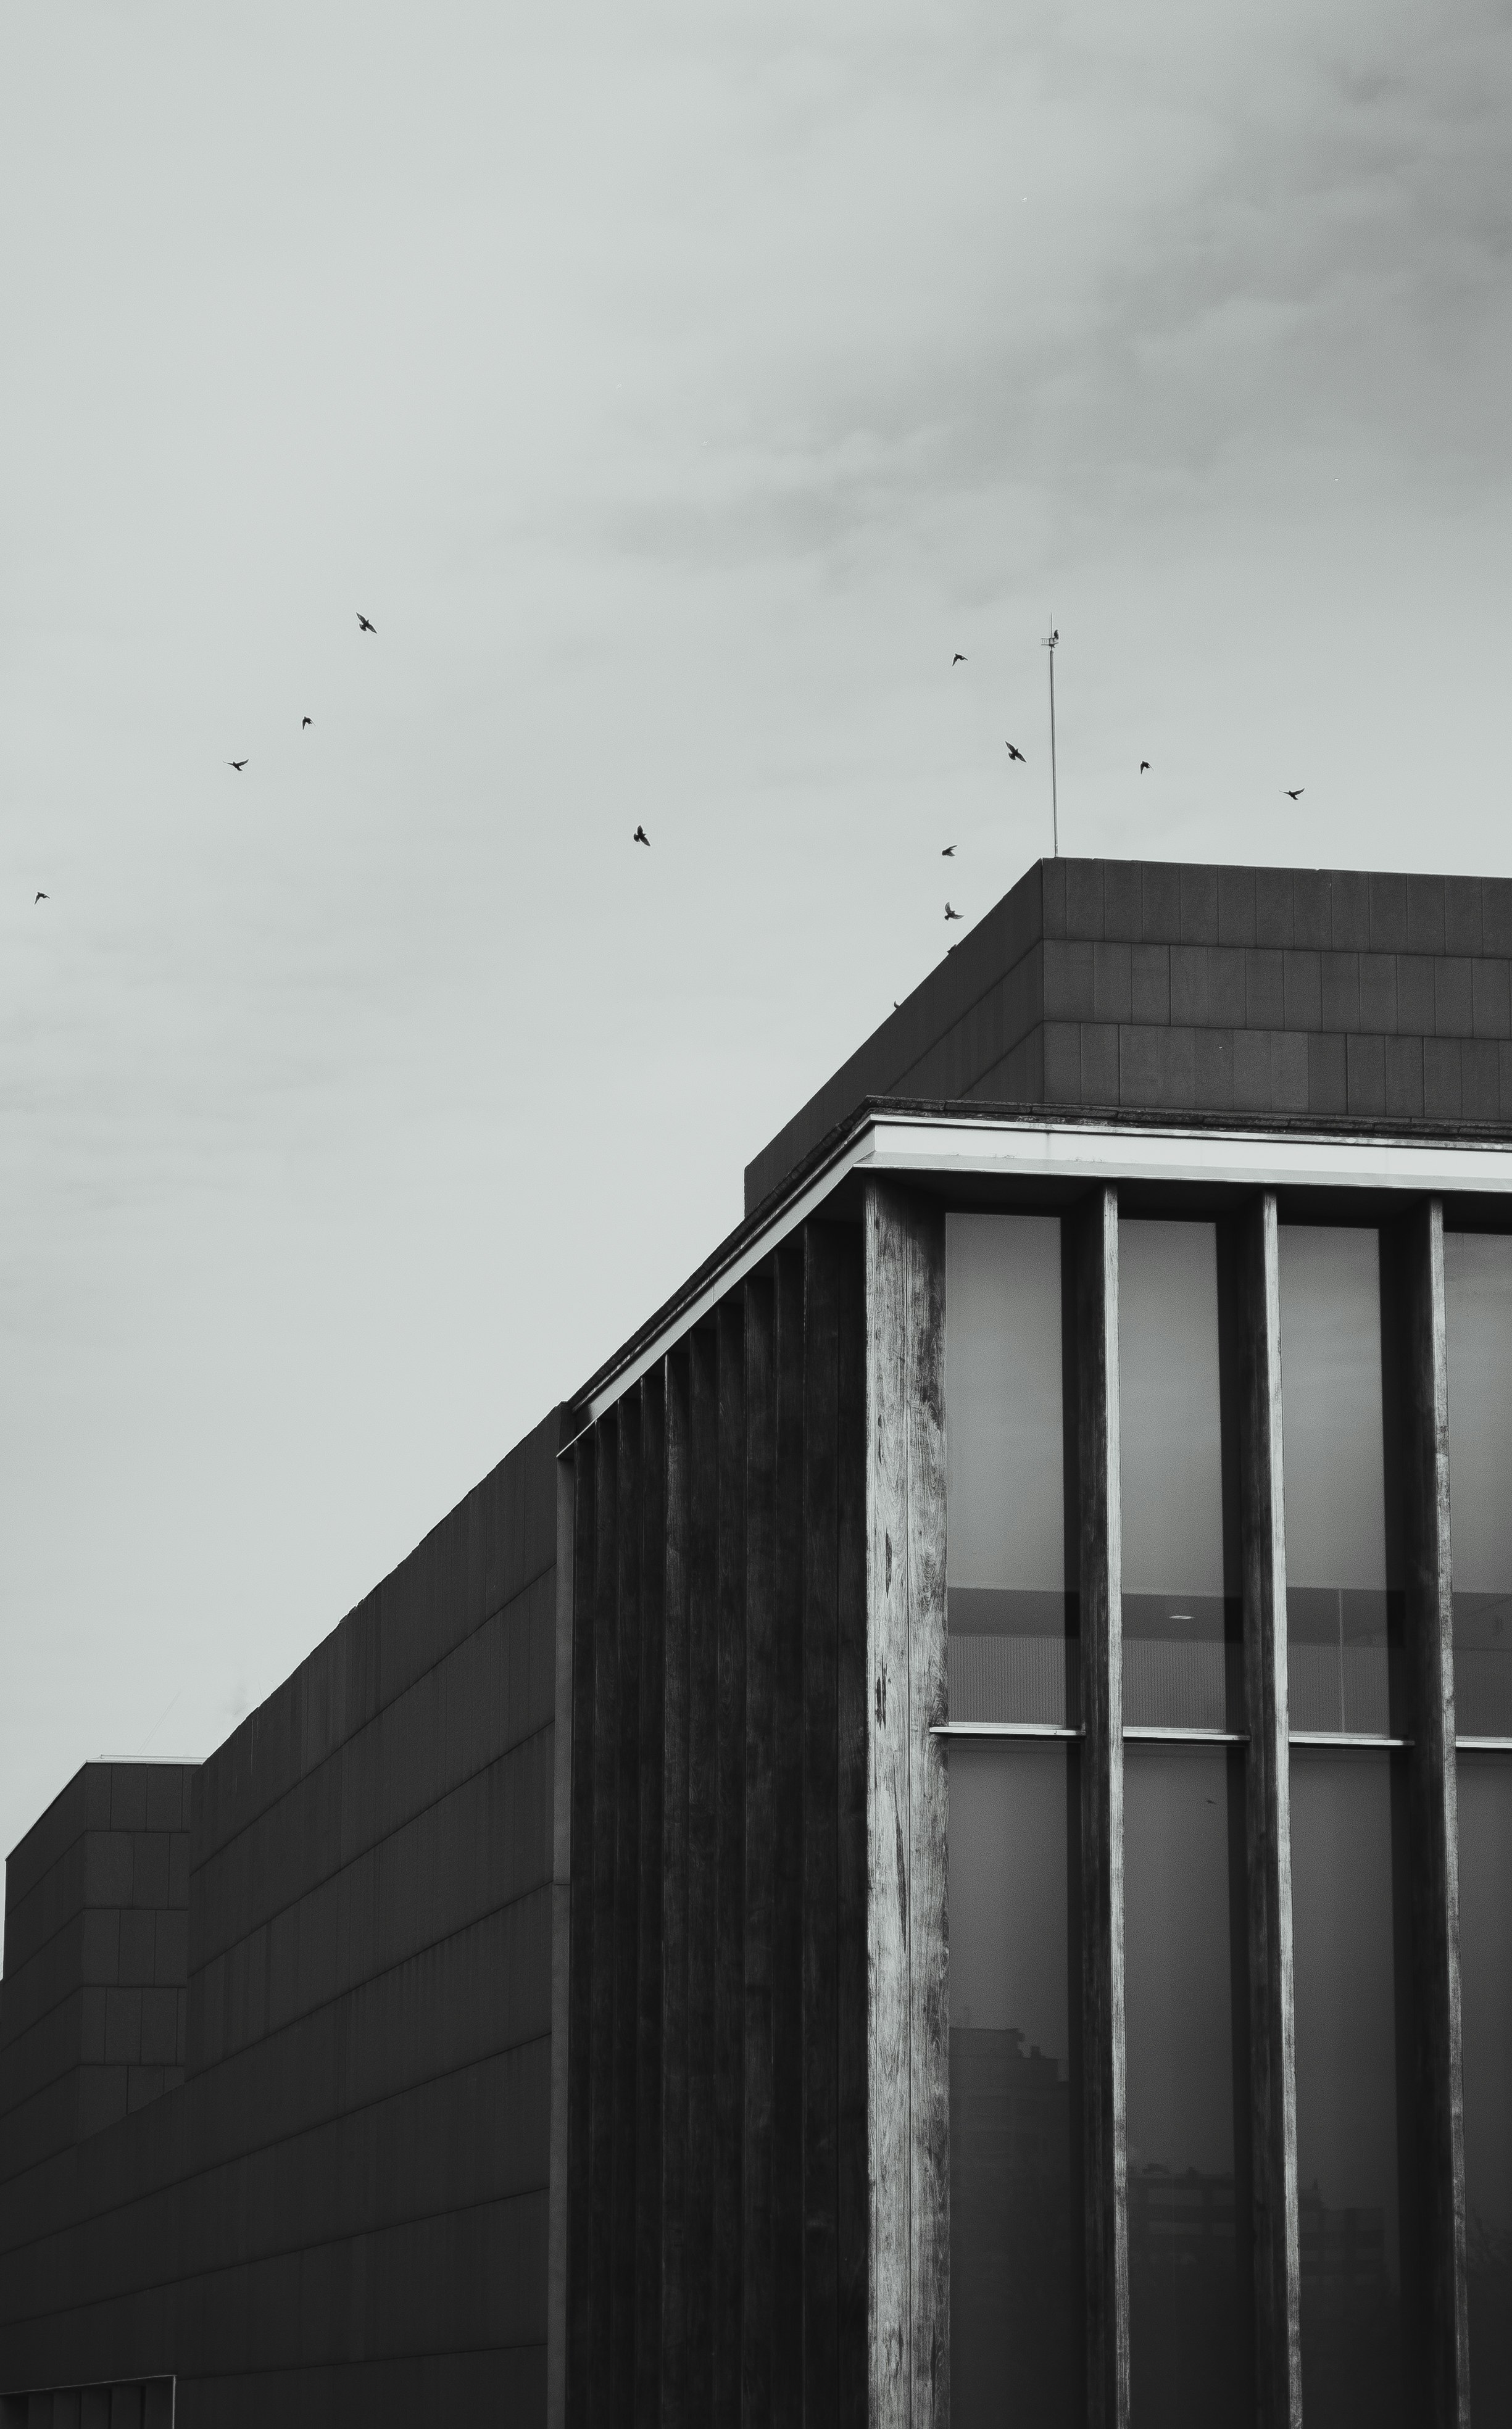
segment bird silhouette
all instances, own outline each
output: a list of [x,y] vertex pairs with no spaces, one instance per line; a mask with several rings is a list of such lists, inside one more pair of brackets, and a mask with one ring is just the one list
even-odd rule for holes
[[962,919],[964,916],[954,909],[947,900],[944,912],[944,916],[946,922]]
[[1146,760],[1141,760],[1139,767],[1139,771],[1141,774],[1150,770],[1151,764]]
[[1005,745],[1009,752],[1010,760],[1025,764],[1024,754],[1015,746],[1010,742]]
[[946,857],[954,856],[957,848],[953,845],[942,849],[941,856]]
[[45,891],[38,890],[35,897],[34,904],[42,901],[51,899]]
[[307,714],[302,720],[302,731],[312,724],[312,719]]
[[953,665],[967,662],[965,653],[955,653],[952,662]]
[[632,838],[633,842],[644,845],[650,849],[650,839],[641,824],[638,824]]
[[368,618],[359,611],[357,611],[359,627],[364,632],[375,634],[376,628]]
[[225,763],[238,772],[241,771],[248,763],[246,758]]
[[1294,789],[1287,788],[1287,797],[1294,801],[1300,799],[1305,787],[1299,787]]

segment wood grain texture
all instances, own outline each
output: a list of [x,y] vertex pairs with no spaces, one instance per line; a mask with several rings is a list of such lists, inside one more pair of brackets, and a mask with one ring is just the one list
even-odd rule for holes
[[803,2389],[806,2419],[815,2423],[836,2418],[838,2400],[839,2081],[839,1520],[838,1489],[839,1234],[832,1225],[809,1225],[804,1234],[803,1453],[802,1797],[803,1868],[802,1965],[804,2270]]
[[1448,1363],[1441,1200],[1425,1200],[1383,1239],[1383,1298],[1387,1335],[1387,1411],[1397,1433],[1407,1699],[1408,1894],[1412,1959],[1411,2110],[1418,2131],[1415,2237],[1422,2292],[1421,2411],[1433,2429],[1467,2429],[1470,2419],[1461,2035],[1448,1419]]
[[615,1906],[619,1769],[618,1587],[618,1417],[610,1414],[595,1428],[594,1655],[591,2027],[590,2032],[590,2179],[589,2207],[588,2421],[594,2425],[613,2420],[612,2302],[615,2126],[614,2106]]
[[1104,1186],[1072,1225],[1076,1325],[1081,1715],[1082,1889],[1082,2114],[1087,2395],[1089,2429],[1125,2429],[1130,2413],[1124,2070],[1122,1698],[1118,1329],[1118,1208],[1115,1189]]
[[745,1641],[746,1654],[744,1761],[745,1814],[743,2164],[743,2289],[741,2421],[760,2429],[771,2420],[773,2084],[772,1977],[773,1858],[773,1639],[776,1537],[776,1429],[775,1312],[771,1269],[755,1273],[745,1284],[746,1490]]
[[776,1426],[773,1661],[773,1873],[771,1965],[772,2093],[771,2417],[781,2423],[803,2418],[805,2255],[804,2022],[804,1245],[799,1236],[779,1247],[774,1262]]
[[1246,1705],[1245,1779],[1254,2368],[1259,2429],[1301,2429],[1300,2253],[1296,2143],[1281,1339],[1276,1199],[1269,1191],[1239,1219],[1235,1244],[1240,1544]]
[[949,2418],[949,2247],[946,1809],[943,1749],[929,1728],[946,1716],[944,1612],[944,1224],[937,1205],[887,1184],[870,1183],[866,1194],[867,1456],[869,2145],[872,2272],[869,2288],[870,2416],[875,2429],[928,2429]]
[[837,2156],[837,2405],[834,2417],[842,2429],[862,2429],[869,2412],[870,2153],[868,2121],[869,2027],[868,1870],[869,1671],[867,1639],[868,1505],[866,1254],[864,1231],[859,1227],[843,1232],[839,1252],[836,1466],[837,1532],[837,1870],[838,1911],[836,1966],[838,2152]]
[[[570,2160],[573,2038],[572,1989],[574,1927],[573,1898],[573,1776],[580,1716],[573,1691],[580,1613],[574,1586],[579,1531],[576,1461],[570,1453],[557,1462],[557,1516],[554,1695],[553,1699],[554,1775],[552,1905],[552,2039],[547,2283],[547,2429],[563,2429],[567,2417],[568,2255],[572,2189]],[[590,1667],[590,1628],[582,1653]],[[586,1889],[579,1907],[589,1906]]]
[[718,1593],[718,1333],[713,1323],[695,1330],[689,1342],[690,1516],[689,1526],[688,2124],[685,2269],[687,2413],[691,2423],[706,2422],[712,2412],[714,2167],[715,2163],[715,1996],[718,1934],[718,1861],[719,1614]]
[[687,2416],[687,2311],[685,2289],[689,2192],[690,1971],[689,1962],[690,1490],[690,1359],[686,1348],[671,1353],[665,1366],[666,1458],[665,1642],[663,1678],[663,1797],[661,2123],[662,2157],[659,2229],[661,2244],[660,2417],[667,2429],[681,2429]]
[[718,1607],[717,1845],[713,2203],[712,2207],[712,2418],[732,2422],[739,2418],[743,2326],[742,2228],[743,2206],[745,1882],[745,1662],[746,1498],[745,1340],[743,1293],[736,1292],[718,1308],[718,1503],[717,1602]]
[[636,2195],[638,2097],[640,1743],[640,1545],[641,1429],[639,1394],[629,1393],[618,1404],[616,1550],[618,1554],[616,1631],[619,1668],[613,1951],[613,2168],[611,2298],[612,2408],[600,2417],[627,2426],[634,2420],[638,2215]]
[[567,2265],[565,2369],[566,2417],[573,2429],[588,2429],[589,2408],[591,2062],[595,1868],[594,1795],[595,1766],[596,1472],[596,1429],[580,1438],[573,1456],[574,1518],[573,1589],[573,1650],[571,1723],[575,1757],[573,1778],[570,2012],[568,2037]]
[[634,2416],[639,2429],[655,2429],[661,2417],[661,2223],[664,2202],[662,2168],[662,2030],[665,1583],[666,1579],[666,1399],[664,1364],[658,1364],[640,1382],[639,1812],[638,1977],[636,2029],[636,2305]]

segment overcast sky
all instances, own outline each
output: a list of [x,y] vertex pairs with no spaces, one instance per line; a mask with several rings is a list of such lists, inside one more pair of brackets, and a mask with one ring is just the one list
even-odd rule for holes
[[1512,20],[1504,4],[1236,0],[1236,5],[712,5],[112,7],[12,0],[0,25],[0,1846],[9,1846],[87,1756],[208,1752],[553,1402],[573,1389],[739,1216],[742,1164],[944,950],[943,894],[976,918],[1051,841],[1042,634],[1058,621],[1062,844],[1074,851],[1507,871]]

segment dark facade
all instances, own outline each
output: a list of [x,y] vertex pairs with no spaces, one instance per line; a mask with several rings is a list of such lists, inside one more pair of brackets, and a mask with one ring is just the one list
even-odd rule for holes
[[1041,862],[747,1169],[747,1220],[581,1391],[542,1424],[202,1767],[88,1765],[10,1857],[0,2011],[0,2418],[9,2423],[467,2421],[979,2424],[1484,2423],[1512,2401],[1512,884],[1355,874]]

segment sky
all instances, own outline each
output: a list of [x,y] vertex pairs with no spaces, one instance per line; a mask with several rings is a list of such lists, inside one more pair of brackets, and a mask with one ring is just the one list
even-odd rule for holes
[[1488,3],[901,0],[561,7],[12,4],[0,24],[0,1849],[9,1847],[86,1758],[207,1754],[535,1421],[581,1382],[740,1216],[742,1165],[944,950],[943,898],[975,920],[1051,843],[1044,636],[1055,623],[1061,846],[1072,852],[1508,872],[1512,12]]

